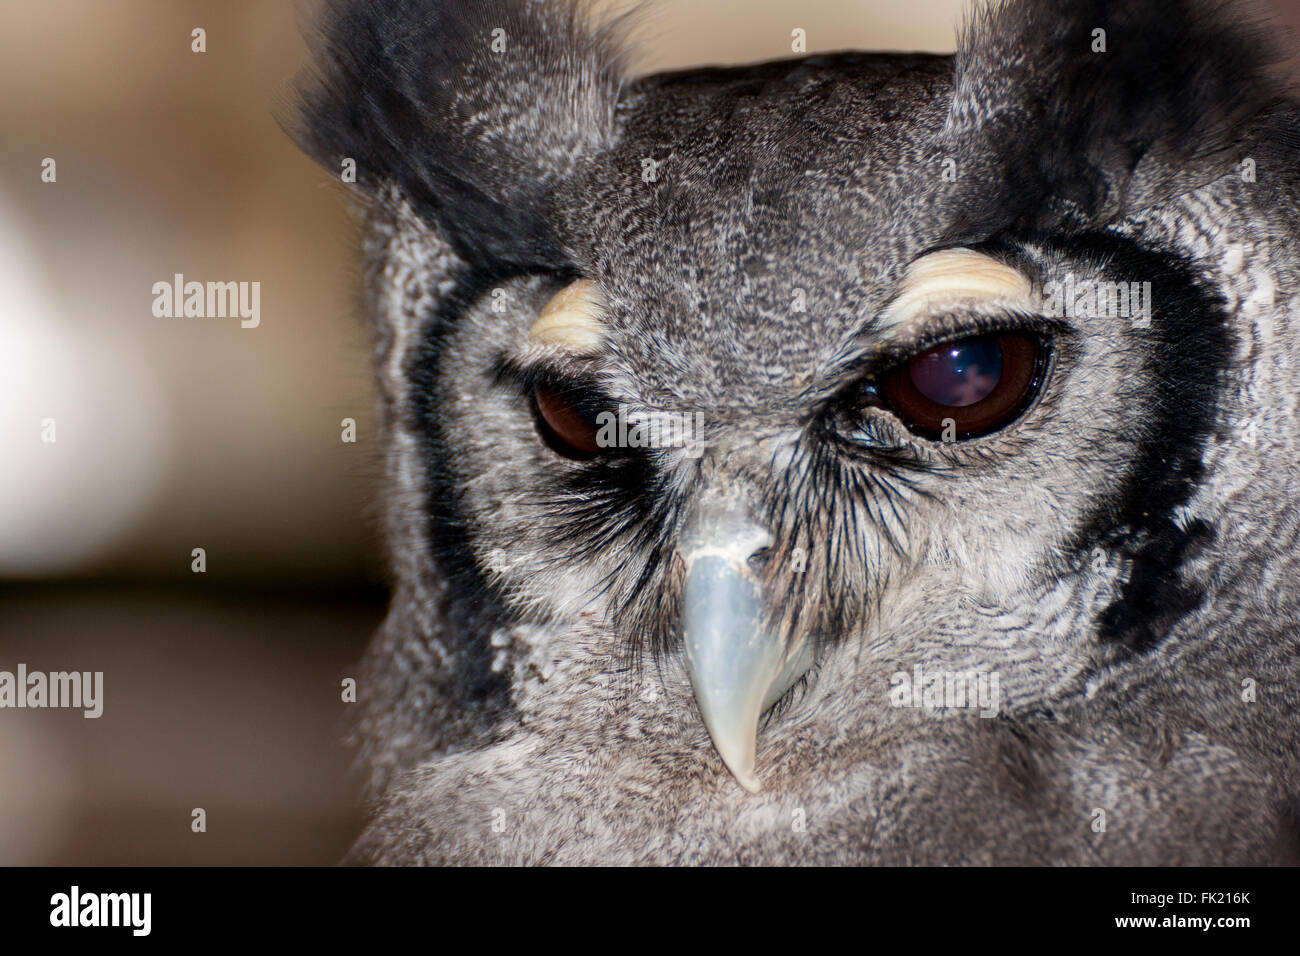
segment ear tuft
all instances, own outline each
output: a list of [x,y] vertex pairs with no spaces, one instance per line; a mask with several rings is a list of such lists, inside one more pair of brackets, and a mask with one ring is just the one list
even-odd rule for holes
[[583,8],[558,0],[326,0],[316,55],[320,74],[300,83],[303,91],[298,137],[304,149],[332,172],[339,173],[346,158],[355,160],[357,185],[372,194],[394,182],[422,215],[434,222],[468,260],[508,266],[553,264],[558,251],[547,220],[551,192],[587,157],[610,146],[616,134],[615,108],[625,71],[619,40],[626,17],[598,29],[589,26]]
[[1264,23],[1251,3],[1210,0],[991,0],[966,27],[956,59],[955,93],[945,129],[956,155],[989,156],[1005,186],[981,204],[989,214],[1024,227],[1094,227],[1206,183],[1228,172],[1253,119],[1283,97],[1277,66],[1284,58],[1269,40]]

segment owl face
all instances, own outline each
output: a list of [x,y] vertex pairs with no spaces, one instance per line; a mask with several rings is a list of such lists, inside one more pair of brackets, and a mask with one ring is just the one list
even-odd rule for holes
[[[1293,230],[1295,113],[1267,79],[1268,56],[1229,11],[1197,5],[1006,3],[975,16],[956,56],[840,54],[625,80],[615,29],[594,30],[562,4],[488,3],[473,11],[411,0],[393,13],[339,3],[328,35],[325,83],[307,100],[308,144],[325,161],[356,156],[369,209],[370,297],[389,432],[395,607],[370,656],[375,694],[364,723],[380,786],[423,761],[403,799],[464,806],[466,781],[495,779],[491,799],[569,800],[615,818],[648,820],[644,804],[621,799],[661,779],[658,797],[703,822],[729,770],[742,795],[805,789],[833,764],[851,779],[899,758],[904,742],[935,741],[934,800],[949,768],[985,754],[989,776],[1050,759],[1019,753],[1066,720],[1097,729],[1095,710],[1147,692],[1174,708],[1197,696],[1161,660],[1209,646],[1186,637],[1221,607],[1257,607],[1251,594],[1224,599],[1224,570],[1242,558],[1222,531],[1233,514],[1274,514],[1259,475],[1289,473],[1292,428],[1269,410],[1287,385],[1291,346],[1279,319],[1294,288]],[[894,691],[923,670],[979,683],[976,724],[918,725]],[[1233,439],[1244,423],[1268,421],[1274,440],[1241,451]],[[1096,24],[1126,39],[1122,56],[1097,51]],[[545,825],[557,840],[587,826],[557,811]],[[1274,170],[1266,185],[1240,174],[1243,153]]]
[[[571,252],[564,275],[522,275],[478,290],[427,373],[441,391],[430,410],[460,442],[450,468],[469,521],[469,542],[477,561],[518,612],[541,624],[592,616],[611,628],[633,663],[650,651],[683,697],[689,687],[721,753],[743,784],[756,788],[755,745],[761,715],[820,675],[829,658],[860,655],[864,644],[888,649],[890,673],[912,656],[959,670],[996,664],[1009,708],[1040,705],[1051,686],[1082,674],[1106,648],[1099,616],[1121,598],[1109,546],[1141,534],[1195,535],[1172,511],[1187,498],[1228,347],[1221,301],[1195,278],[1122,236],[1049,237],[1025,231],[989,237],[952,228],[963,196],[942,174],[944,108],[953,95],[944,59],[855,55],[700,79],[688,87],[653,81],[626,98],[624,140],[570,183],[573,214],[557,226]],[[1013,613],[1054,666],[982,656],[986,635],[946,616]],[[1086,591],[1102,598],[1064,616],[1055,604]],[[1137,514],[1154,494],[1160,517]],[[918,608],[931,620],[917,631]]]

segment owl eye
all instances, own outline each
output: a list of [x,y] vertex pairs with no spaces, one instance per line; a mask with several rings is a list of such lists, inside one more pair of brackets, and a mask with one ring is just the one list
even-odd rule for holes
[[594,404],[578,396],[569,397],[545,386],[537,386],[533,391],[532,398],[537,430],[548,446],[560,455],[577,460],[589,459],[604,451],[598,442],[599,425]]
[[1043,338],[1025,333],[1005,333],[962,338],[945,342],[915,356],[887,373],[879,387],[880,402],[897,416],[909,430],[929,439],[972,438],[990,433],[1012,422],[1026,409],[1041,386],[1048,350]]

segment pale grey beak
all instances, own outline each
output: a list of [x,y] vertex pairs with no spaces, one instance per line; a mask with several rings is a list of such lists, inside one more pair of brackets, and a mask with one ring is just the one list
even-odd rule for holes
[[751,793],[760,790],[755,771],[756,739],[759,719],[811,666],[811,647],[805,639],[788,646],[763,625],[763,601],[757,572],[750,559],[773,542],[769,533],[747,517],[742,506],[716,499],[700,507],[691,521],[679,547],[686,567],[682,625],[688,670],[704,722],[723,761],[742,786]]

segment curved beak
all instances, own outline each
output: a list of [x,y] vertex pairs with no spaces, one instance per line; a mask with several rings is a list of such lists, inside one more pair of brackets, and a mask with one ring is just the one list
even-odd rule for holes
[[683,537],[680,548],[686,569],[682,627],[689,675],[705,724],[722,759],[739,783],[752,794],[760,789],[755,772],[756,739],[759,719],[811,666],[811,648],[805,639],[787,646],[763,625],[763,598],[758,576],[750,561],[773,541],[769,533],[746,517],[742,509],[729,505],[700,508]]

